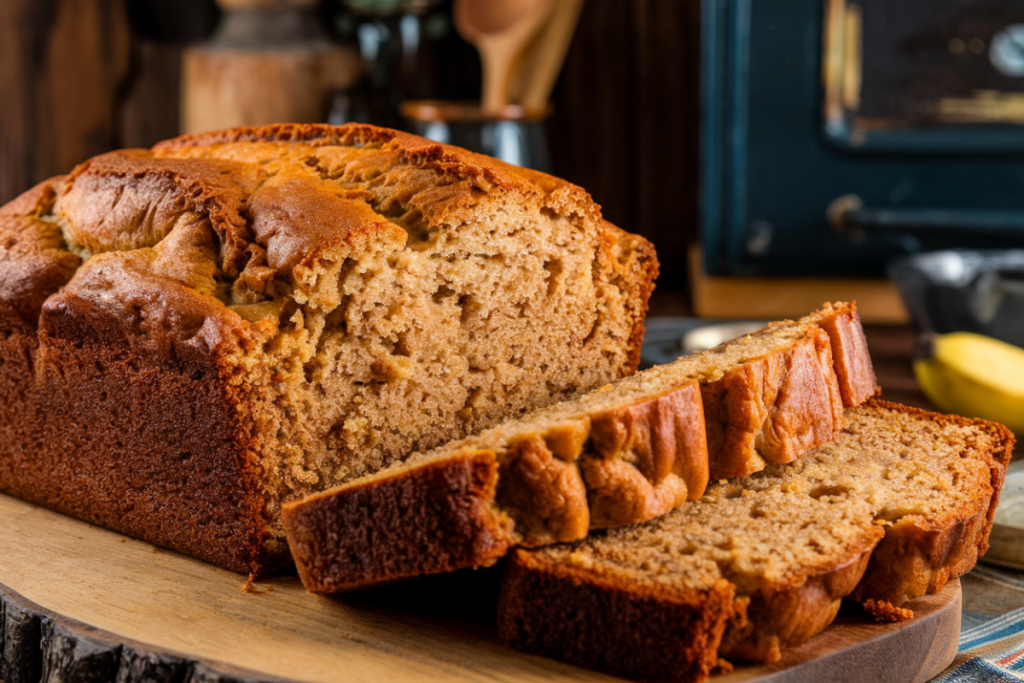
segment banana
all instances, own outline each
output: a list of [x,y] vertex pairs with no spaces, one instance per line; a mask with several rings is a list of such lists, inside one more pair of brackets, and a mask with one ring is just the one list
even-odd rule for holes
[[930,356],[914,361],[914,374],[922,391],[940,410],[969,417],[977,417],[1003,423],[1017,434],[1024,434],[1024,349],[978,334],[966,332],[955,332],[935,337]]

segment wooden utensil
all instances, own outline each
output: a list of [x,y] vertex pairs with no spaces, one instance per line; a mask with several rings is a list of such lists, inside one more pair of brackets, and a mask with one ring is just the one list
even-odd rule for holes
[[513,71],[516,67],[524,48],[551,12],[554,0],[456,0],[454,8],[454,22],[461,36],[476,47],[480,53],[483,71],[482,108],[485,113],[499,112],[509,101],[509,91]]
[[537,110],[547,105],[551,91],[560,72],[576,28],[584,0],[557,0],[548,20],[538,32],[524,52],[517,73],[518,78],[512,83],[511,101],[519,104],[527,111]]

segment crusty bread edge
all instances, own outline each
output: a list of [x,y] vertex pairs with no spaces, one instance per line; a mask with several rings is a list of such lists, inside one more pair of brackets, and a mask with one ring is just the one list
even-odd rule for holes
[[779,661],[783,649],[801,644],[823,630],[831,624],[838,612],[842,599],[856,587],[867,568],[872,552],[885,532],[873,526],[865,535],[863,546],[851,549],[851,555],[846,562],[827,571],[809,576],[797,586],[766,586],[751,596],[746,626],[728,628],[718,655],[723,658],[768,663]]
[[[519,649],[634,678],[702,681],[718,663],[717,651],[727,625],[745,623],[746,600],[736,600],[733,585],[720,578],[706,591],[683,591],[639,583],[611,574],[547,562],[539,555],[517,548],[508,560],[498,608],[498,629],[501,639]],[[655,659],[644,655],[652,650],[659,654]],[[628,628],[614,628],[616,623],[629,623]],[[685,640],[677,637],[681,631],[686,633]]]
[[[575,501],[584,514],[584,520],[568,519],[561,538],[531,529],[530,519],[515,519],[503,504],[500,479],[517,476],[505,465],[501,465],[495,452],[481,447],[462,450],[437,460],[395,468],[282,505],[282,521],[302,583],[313,593],[342,592],[415,576],[491,565],[514,545],[523,542],[535,545],[584,538],[590,526],[587,493],[579,465],[581,459],[566,464],[549,452],[544,452],[550,463],[541,470],[526,469],[521,478],[524,486],[554,486],[545,492],[565,502]],[[647,432],[650,441],[664,440],[667,436],[656,431],[688,424],[693,420],[671,419],[667,424],[635,420],[634,408],[660,406],[663,401],[674,410],[695,413],[702,423],[700,396],[696,381],[689,381],[600,415],[601,422],[614,422]],[[702,493],[707,484],[707,468],[681,477]],[[642,506],[633,511],[641,515],[629,522],[641,522],[669,510]],[[688,448],[701,446],[700,453],[689,454],[698,461],[708,459],[702,433]],[[687,435],[675,435],[670,441],[680,444],[694,440]],[[550,479],[544,469],[554,467],[563,473]],[[622,453],[605,453],[603,458],[615,460]],[[528,440],[543,448],[542,437]],[[548,528],[558,527],[557,520],[549,521]],[[618,448],[632,448],[625,441]]]
[[921,523],[913,517],[906,518],[886,527],[886,534],[874,552],[864,577],[850,597],[860,602],[871,600],[897,607],[921,595],[938,593],[951,579],[958,578],[975,566],[977,559],[988,549],[988,540],[1006,471],[1016,439],[1011,431],[1001,424],[981,419],[939,414],[878,399],[872,399],[865,405],[885,410],[923,417],[938,423],[975,427],[986,432],[993,438],[994,448],[987,456],[985,464],[989,467],[991,492],[985,506],[960,516],[954,524],[945,528]]
[[494,451],[478,450],[460,453],[413,469],[402,470],[347,489],[345,495],[317,494],[298,503],[285,503],[282,508],[282,519],[291,551],[304,587],[314,593],[337,592],[382,584],[417,575],[450,571],[461,567],[491,565],[506,553],[513,542],[511,520],[493,505],[498,477],[498,464]]
[[[629,353],[625,364],[620,371],[620,376],[629,376],[636,372],[640,364],[642,345],[645,333],[645,320],[649,307],[649,300],[655,288],[655,281],[661,270],[653,244],[643,237],[628,232],[603,219],[600,225],[599,239],[601,246],[599,257],[607,262],[600,265],[609,272],[623,275],[622,281],[631,287],[623,292],[624,298],[633,306],[624,312],[631,321],[631,330],[628,343]],[[628,250],[631,256],[625,265],[629,272],[619,273],[623,268],[617,253],[624,249]]]

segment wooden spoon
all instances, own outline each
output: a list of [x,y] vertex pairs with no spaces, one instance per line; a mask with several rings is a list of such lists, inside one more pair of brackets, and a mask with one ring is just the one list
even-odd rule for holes
[[520,104],[526,111],[535,111],[546,107],[552,89],[562,67],[577,24],[584,0],[557,0],[548,20],[525,50],[517,72],[518,80],[512,84],[511,100]]
[[463,38],[476,46],[480,54],[483,70],[482,109],[485,114],[499,112],[508,102],[512,73],[516,66],[523,49],[550,12],[554,0],[456,0],[454,7],[454,19],[456,27]]

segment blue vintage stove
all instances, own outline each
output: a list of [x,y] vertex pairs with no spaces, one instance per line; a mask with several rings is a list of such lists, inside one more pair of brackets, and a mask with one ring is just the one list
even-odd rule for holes
[[719,275],[883,275],[885,264],[896,257],[929,248],[1024,246],[1024,2],[988,0],[703,0],[702,245],[706,272]]

